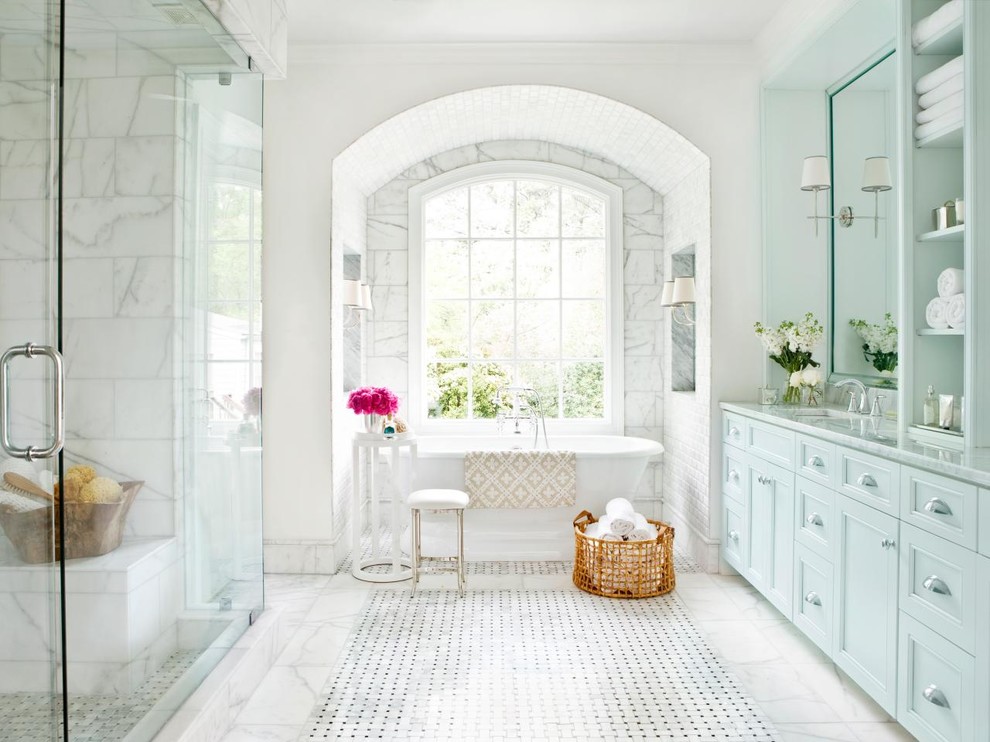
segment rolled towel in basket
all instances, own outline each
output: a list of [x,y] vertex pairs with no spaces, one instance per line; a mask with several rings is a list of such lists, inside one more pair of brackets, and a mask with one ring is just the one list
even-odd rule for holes
[[949,298],[946,313],[946,320],[949,326],[956,329],[961,329],[965,327],[966,321],[966,309],[965,294],[960,293]]
[[606,504],[605,513],[610,516],[615,517],[619,516],[632,518],[635,514],[635,510],[631,502],[625,498],[619,497],[611,500]]
[[628,536],[634,530],[636,526],[632,517],[613,517],[609,519],[608,531],[621,537]]
[[658,536],[657,529],[651,525],[648,525],[644,528],[637,527],[626,536],[628,541],[654,541]]
[[964,271],[956,268],[947,268],[940,273],[937,280],[937,287],[939,296],[944,298],[963,293],[964,289]]
[[611,532],[608,532],[603,534],[600,538],[607,541],[624,541],[623,537]]
[[948,304],[949,300],[942,297],[936,297],[928,303],[926,310],[926,321],[931,328],[936,329],[944,329],[948,327],[947,314]]

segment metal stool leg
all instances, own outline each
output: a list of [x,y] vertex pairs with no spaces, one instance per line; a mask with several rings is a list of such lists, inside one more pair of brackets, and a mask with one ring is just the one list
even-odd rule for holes
[[465,594],[465,585],[466,581],[465,577],[464,556],[463,519],[463,509],[456,510],[458,542],[457,567],[458,585],[459,594],[462,598]]
[[412,518],[412,555],[412,579],[411,583],[412,593],[415,594],[419,578],[420,558],[420,511],[415,508],[411,510]]

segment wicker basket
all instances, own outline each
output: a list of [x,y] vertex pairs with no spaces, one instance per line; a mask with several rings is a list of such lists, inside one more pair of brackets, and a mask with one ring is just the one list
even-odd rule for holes
[[[117,548],[121,543],[126,516],[143,482],[122,482],[123,498],[117,503],[95,503],[65,502],[66,520],[65,539],[66,559],[103,555]],[[51,505],[23,512],[10,512],[0,509],[0,525],[22,560],[30,564],[47,563],[59,559],[58,532],[58,509]]]
[[648,520],[659,532],[655,541],[612,541],[589,537],[584,534],[585,528],[597,520],[587,511],[582,511],[573,521],[575,529],[575,553],[573,581],[577,587],[587,592],[612,598],[644,598],[667,594],[675,588],[675,575],[673,557],[674,527],[658,521]]

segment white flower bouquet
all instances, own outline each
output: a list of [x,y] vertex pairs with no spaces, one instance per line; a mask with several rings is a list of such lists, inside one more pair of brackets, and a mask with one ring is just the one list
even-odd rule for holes
[[884,321],[880,323],[870,324],[861,319],[851,319],[849,323],[864,342],[862,346],[865,359],[873,365],[875,369],[882,374],[894,372],[898,364],[898,330],[892,319],[892,315],[888,312],[884,316]]
[[[821,382],[820,363],[815,361],[812,356],[813,351],[820,345],[823,338],[824,328],[810,311],[797,323],[786,319],[775,328],[765,326],[759,322],[754,323],[755,331],[772,359],[788,373],[789,384],[784,396],[784,403],[800,403],[802,386],[812,386],[807,383],[799,383],[803,376],[794,377],[810,367],[818,376],[815,385]],[[799,381],[798,385],[793,384],[795,380]]]

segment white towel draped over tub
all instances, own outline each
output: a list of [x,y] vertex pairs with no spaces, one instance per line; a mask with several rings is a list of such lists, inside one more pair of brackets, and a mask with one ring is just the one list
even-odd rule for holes
[[470,508],[537,508],[573,506],[576,500],[576,454],[572,451],[467,451],[464,460],[466,489],[471,499]]

